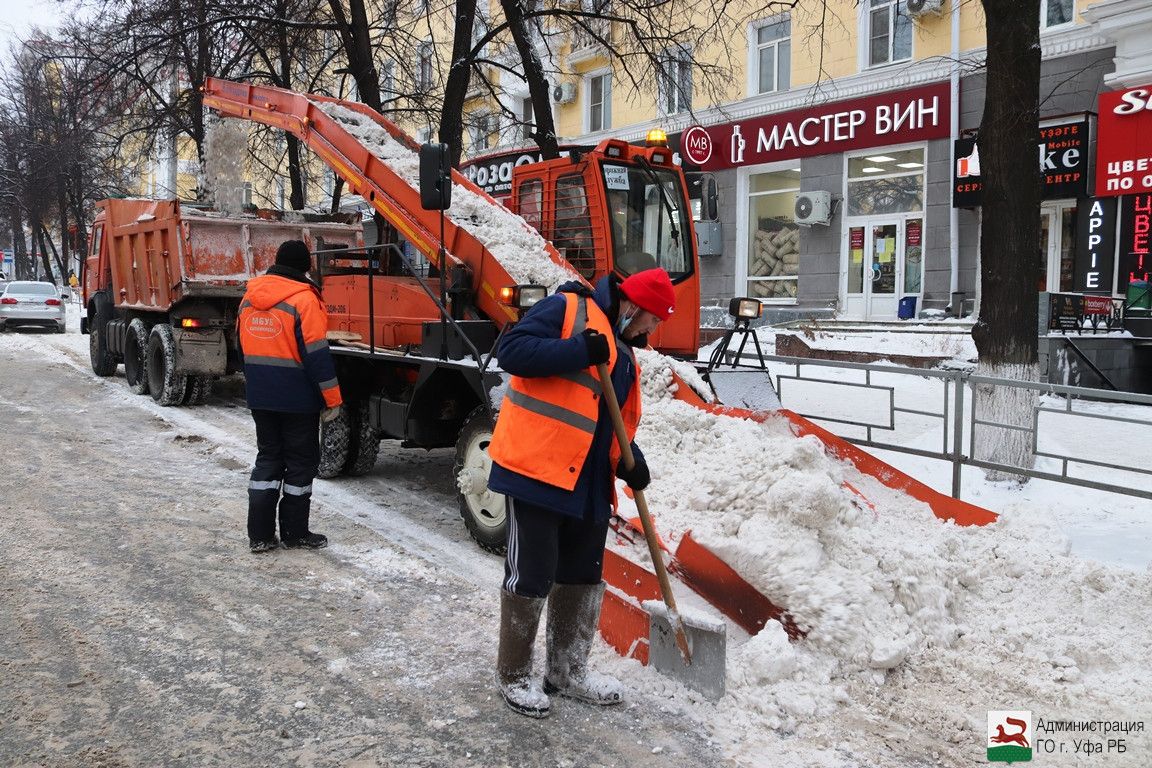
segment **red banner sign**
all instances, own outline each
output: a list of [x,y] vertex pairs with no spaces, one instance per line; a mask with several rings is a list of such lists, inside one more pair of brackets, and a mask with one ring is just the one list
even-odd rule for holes
[[1152,192],[1152,85],[1100,94],[1099,100],[1096,176],[1096,196],[1109,196]]
[[696,126],[685,131],[680,152],[698,163],[702,170],[711,171],[770,162],[947,137],[950,132],[950,104],[948,83],[936,83],[928,86],[880,94],[857,100],[834,102],[705,128]]

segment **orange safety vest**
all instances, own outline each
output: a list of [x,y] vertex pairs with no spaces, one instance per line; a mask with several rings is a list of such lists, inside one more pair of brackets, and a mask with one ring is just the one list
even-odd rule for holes
[[[602,388],[596,366],[583,370],[543,377],[512,377],[502,404],[489,449],[490,458],[504,468],[542,482],[568,490],[574,488],[592,443],[598,419]],[[613,370],[618,353],[611,322],[592,298],[564,292],[567,303],[560,339],[568,339],[591,327],[610,339],[608,369]],[[639,382],[640,371],[638,364],[636,377],[621,410],[628,439],[634,439],[641,413]],[[619,445],[613,435],[610,452],[611,467],[615,469],[620,457]],[[629,349],[623,353],[634,356]]]

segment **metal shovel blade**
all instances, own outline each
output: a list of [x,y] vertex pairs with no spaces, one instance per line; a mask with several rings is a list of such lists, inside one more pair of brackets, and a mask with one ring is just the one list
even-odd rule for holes
[[657,612],[650,614],[649,665],[661,672],[680,681],[690,688],[699,692],[712,702],[724,697],[726,681],[726,633],[723,623],[707,627],[697,625],[682,616],[683,624],[691,653],[691,664],[686,664],[676,641],[675,633],[667,616]]

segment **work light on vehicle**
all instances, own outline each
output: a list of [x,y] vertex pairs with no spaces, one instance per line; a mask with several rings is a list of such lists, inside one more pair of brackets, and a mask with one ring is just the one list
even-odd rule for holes
[[748,320],[760,317],[762,310],[762,305],[760,301],[754,298],[742,297],[730,299],[729,312],[734,318]]
[[547,296],[547,288],[540,285],[516,285],[502,287],[499,292],[500,302],[508,306],[515,307],[522,310],[526,310]]

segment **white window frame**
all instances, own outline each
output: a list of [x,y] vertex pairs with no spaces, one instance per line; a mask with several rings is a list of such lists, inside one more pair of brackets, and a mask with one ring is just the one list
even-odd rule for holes
[[[608,67],[590,72],[583,78],[582,85],[584,97],[581,101],[583,102],[583,133],[593,133],[608,130],[612,127],[612,71]],[[591,118],[592,106],[591,98],[592,92],[591,82],[598,78],[603,78],[607,88],[606,97],[602,103],[602,124],[598,127],[593,127]]]
[[530,95],[518,98],[517,118],[520,122],[516,126],[518,133],[515,141],[529,144],[533,141],[531,134],[535,129],[535,110]]
[[[693,53],[691,48],[687,46],[668,49],[663,53],[666,70],[669,64],[674,65],[675,75],[675,87],[673,91],[676,103],[674,110],[669,110],[667,102],[670,95],[668,78],[670,73],[663,71],[657,72],[657,111],[660,116],[668,116],[690,112],[692,108],[693,95],[692,58]],[[686,96],[680,86],[683,78],[687,79],[687,104],[682,103]]]
[[[734,296],[748,296],[749,234],[750,219],[749,214],[751,206],[750,179],[752,175],[785,171],[798,167],[802,161],[794,159],[751,166],[742,166],[737,169],[736,190],[736,199],[743,202],[737,207],[736,226],[736,259],[734,281]],[[799,303],[799,294],[797,297],[789,299],[775,298],[758,299],[763,305],[795,305]],[[796,276],[781,276],[773,279],[774,281],[795,280],[798,288],[800,273],[798,269]],[[800,191],[802,174],[796,176],[796,192]],[[776,193],[787,194],[789,190],[782,190]]]
[[469,118],[468,132],[469,136],[469,152],[474,156],[493,148],[492,137],[498,133],[499,126],[496,114],[487,111],[473,113]]
[[[470,42],[472,48],[475,48],[477,43],[488,33],[490,26],[490,22],[486,12],[479,6],[477,6],[473,25],[472,36]],[[488,50],[488,45],[486,44],[475,54],[480,57],[487,56]]]
[[1074,25],[1076,16],[1076,4],[1075,0],[1068,0],[1071,6],[1071,21],[1049,26],[1047,22],[1049,5],[1060,0],[1040,0],[1040,28],[1042,32],[1057,29],[1065,29]]
[[[774,88],[762,93],[773,93],[785,91],[790,89],[791,62],[791,29],[788,36],[761,45],[758,40],[760,29],[785,21],[791,22],[789,13],[782,13],[753,22],[748,26],[747,41],[747,66],[746,91],[748,96],[756,96],[762,94],[759,89],[760,73],[760,55],[761,49],[771,47],[776,49]],[[788,42],[790,50],[789,59],[789,82],[781,88],[779,74],[780,53],[779,47],[783,42]]]
[[887,0],[889,11],[889,31],[888,60],[884,62],[875,64],[871,63],[872,14],[880,6],[872,6],[872,0],[862,0],[859,4],[859,31],[858,38],[860,42],[858,60],[860,70],[877,69],[914,60],[915,53],[915,29],[913,32],[908,57],[897,59],[892,58],[895,35],[895,25],[896,11],[901,9],[907,17],[906,0]]
[[[428,39],[419,44],[417,50],[416,83],[417,90],[430,89],[433,85],[433,81],[435,77],[434,54],[434,43]],[[425,75],[425,55],[427,55],[428,73],[427,81]]]

